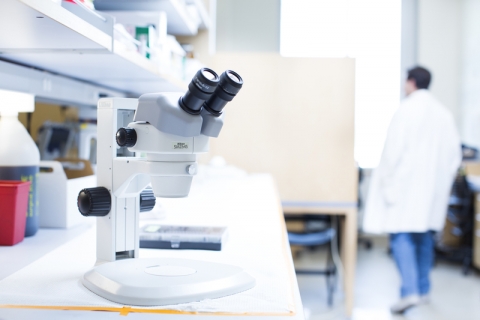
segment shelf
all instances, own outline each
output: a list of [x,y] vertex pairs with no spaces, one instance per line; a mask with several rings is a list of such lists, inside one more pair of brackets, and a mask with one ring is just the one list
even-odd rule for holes
[[33,52],[56,51],[74,51],[78,50],[107,51],[112,51],[112,37],[99,30],[59,5],[50,0],[0,0],[0,49],[2,52],[9,51],[29,51]]
[[156,64],[134,51],[128,51],[122,43],[116,41],[112,41],[112,37],[94,27],[54,2],[50,0],[0,0],[0,58],[21,64],[128,93],[134,96],[149,92],[186,90],[186,85],[182,81],[160,71]]
[[103,87],[88,84],[81,81],[77,81],[67,77],[50,74],[46,72],[1,61],[0,62],[0,88],[7,90],[29,93],[35,96],[37,101],[52,104],[83,106],[95,106],[99,98],[107,96],[114,97],[126,97],[125,93],[107,89]]
[[210,20],[202,1],[193,1],[196,7],[200,17],[199,25],[194,22],[185,5],[185,1],[177,0],[137,0],[133,1],[129,0],[95,0],[95,6],[98,10],[115,11],[164,11],[167,15],[167,32],[172,35],[193,36],[197,34],[199,28],[208,28],[210,24]]
[[162,74],[158,69],[157,65],[136,52],[124,50],[121,43],[115,42],[115,48],[114,52],[102,53],[94,53],[90,52],[80,53],[63,52],[27,53],[3,54],[0,57],[24,64],[85,81],[121,91],[127,92],[135,96],[141,94],[149,92],[166,91],[177,91],[186,89],[186,85],[172,77]]
[[199,14],[201,18],[201,22],[199,28],[200,29],[210,29],[211,23],[212,23],[208,12],[207,9],[202,1],[203,0],[193,0],[193,2],[196,6]]

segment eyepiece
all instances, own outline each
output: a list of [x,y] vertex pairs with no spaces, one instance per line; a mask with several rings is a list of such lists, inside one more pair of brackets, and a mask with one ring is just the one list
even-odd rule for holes
[[241,76],[240,78],[236,73],[232,71],[228,71],[227,74],[230,79],[234,81],[239,83],[242,82]]
[[212,70],[207,68],[204,68],[200,70],[202,75],[203,76],[207,79],[209,80],[213,80],[218,79],[218,75]]
[[227,92],[233,95],[235,95],[239,92],[242,87],[243,83],[243,80],[240,75],[232,70],[226,70],[221,76],[219,85]]
[[202,68],[197,72],[188,86],[188,90],[183,97],[180,98],[179,103],[180,107],[187,113],[195,115],[200,114],[202,106],[207,99],[209,99],[214,92],[218,85],[219,81],[219,76],[212,70],[208,68]]
[[231,70],[226,70],[220,77],[219,84],[214,93],[204,104],[204,108],[210,113],[215,116],[220,116],[225,105],[233,99],[243,86],[243,80],[239,74]]

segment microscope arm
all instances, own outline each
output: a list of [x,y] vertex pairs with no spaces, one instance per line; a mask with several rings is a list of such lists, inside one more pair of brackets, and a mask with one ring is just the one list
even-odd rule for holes
[[[195,174],[197,165],[195,161],[170,162],[166,161],[152,161],[142,160],[132,157],[121,157],[113,160],[113,188],[112,193],[119,198],[135,197],[151,182],[154,186],[164,178],[173,177],[184,177],[191,180]],[[156,196],[168,196],[157,192]],[[181,195],[172,195],[178,197]]]

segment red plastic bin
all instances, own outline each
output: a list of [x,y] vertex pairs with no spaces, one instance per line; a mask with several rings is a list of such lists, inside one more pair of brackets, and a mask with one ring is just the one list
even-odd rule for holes
[[0,180],[0,245],[14,245],[20,242],[24,239],[29,192],[31,182],[11,181],[4,181]]

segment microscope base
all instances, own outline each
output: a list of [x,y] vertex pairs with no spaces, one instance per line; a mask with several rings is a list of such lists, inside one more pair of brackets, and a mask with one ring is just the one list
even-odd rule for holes
[[253,288],[256,280],[239,267],[224,264],[186,259],[168,258],[151,258],[149,259],[127,259],[106,263],[96,267],[86,273],[83,279],[83,285],[96,294],[111,301],[127,305],[146,306],[157,306],[184,303],[198,301],[205,299],[218,298],[238,293]]

